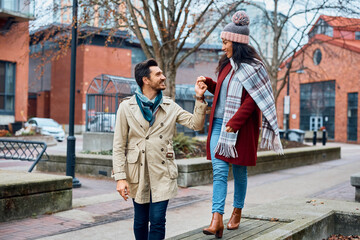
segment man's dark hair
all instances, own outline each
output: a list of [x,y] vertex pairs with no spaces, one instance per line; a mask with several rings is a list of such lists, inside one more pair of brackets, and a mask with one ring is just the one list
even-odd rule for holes
[[135,78],[138,85],[139,85],[141,89],[143,85],[143,77],[147,77],[150,78],[150,67],[153,66],[158,66],[158,64],[153,58],[149,59],[137,64],[135,67]]

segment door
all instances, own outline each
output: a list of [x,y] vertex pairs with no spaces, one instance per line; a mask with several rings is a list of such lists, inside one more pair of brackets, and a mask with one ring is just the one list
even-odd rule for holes
[[310,119],[310,128],[309,126],[310,131],[316,131],[322,127],[323,125],[323,117],[321,116],[311,116]]

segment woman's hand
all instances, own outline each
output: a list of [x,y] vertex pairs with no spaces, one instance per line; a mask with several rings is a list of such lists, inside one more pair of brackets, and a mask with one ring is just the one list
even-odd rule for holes
[[200,82],[201,82],[205,83],[206,79],[204,76],[201,76],[197,77],[197,79],[196,84]]
[[232,127],[228,126],[227,125],[225,131],[227,132],[234,133],[235,131]]
[[207,85],[202,81],[197,81],[195,85],[195,92],[197,97],[202,97],[207,89]]

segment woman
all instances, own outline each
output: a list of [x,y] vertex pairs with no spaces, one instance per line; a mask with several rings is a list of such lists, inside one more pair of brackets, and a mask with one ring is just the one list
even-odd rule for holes
[[222,49],[225,53],[221,58],[217,68],[218,78],[216,83],[210,78],[198,77],[197,81],[204,82],[208,87],[208,91],[214,94],[213,103],[210,118],[209,133],[207,141],[207,159],[212,160],[213,172],[213,188],[212,211],[213,215],[210,226],[204,229],[203,233],[221,238],[224,229],[222,217],[224,213],[225,200],[227,193],[227,182],[229,163],[232,163],[234,179],[234,207],[232,215],[227,225],[227,229],[232,230],[237,229],[239,226],[247,188],[247,166],[255,166],[257,158],[257,148],[259,135],[260,117],[260,112],[263,113],[262,134],[260,147],[272,149],[279,153],[283,153],[282,146],[280,141],[274,100],[270,81],[264,66],[254,48],[249,45],[249,18],[243,10],[233,14],[232,22],[226,26],[221,34],[223,44]]

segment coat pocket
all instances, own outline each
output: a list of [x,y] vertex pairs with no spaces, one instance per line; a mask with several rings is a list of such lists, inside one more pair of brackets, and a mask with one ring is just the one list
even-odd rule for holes
[[169,174],[170,179],[176,179],[178,176],[178,170],[177,166],[175,162],[175,155],[173,151],[171,152],[167,152],[166,154],[166,158]]
[[139,150],[136,146],[135,148],[128,148],[127,157],[126,155],[127,163],[127,178],[130,183],[138,183],[139,181],[139,159],[139,155],[140,151]]

